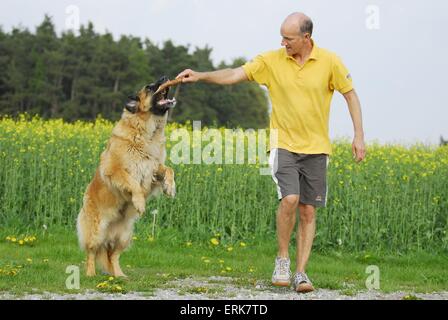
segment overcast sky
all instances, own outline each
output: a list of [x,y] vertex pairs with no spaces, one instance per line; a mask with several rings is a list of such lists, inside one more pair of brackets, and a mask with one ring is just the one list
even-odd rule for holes
[[[412,143],[416,141],[426,143],[438,143],[441,134],[448,140],[448,86],[446,78],[448,71],[448,38],[446,34],[448,18],[448,1],[440,0],[369,0],[312,0],[302,1],[280,0],[106,0],[18,0],[10,1],[0,0],[0,24],[4,31],[10,31],[12,26],[22,26],[34,31],[46,13],[52,16],[58,32],[74,26],[77,11],[81,25],[91,20],[99,32],[110,31],[116,36],[123,34],[139,36],[159,43],[170,38],[177,44],[203,47],[207,44],[213,48],[213,59],[216,65],[223,60],[228,62],[237,57],[253,58],[259,53],[280,47],[280,25],[289,12],[302,11],[309,15],[314,23],[314,38],[317,45],[337,53],[349,69],[362,103],[366,140],[387,143]],[[353,131],[351,120],[345,102],[340,94],[335,93],[332,106],[330,125],[331,137],[352,137]]]

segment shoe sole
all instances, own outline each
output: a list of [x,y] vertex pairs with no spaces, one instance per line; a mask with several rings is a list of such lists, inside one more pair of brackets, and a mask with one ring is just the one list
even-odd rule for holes
[[290,286],[290,282],[272,282],[272,285],[278,287],[288,287]]
[[296,292],[301,293],[307,293],[311,292],[315,290],[313,286],[309,284],[305,283],[301,283],[303,284],[299,284],[298,289],[297,287]]

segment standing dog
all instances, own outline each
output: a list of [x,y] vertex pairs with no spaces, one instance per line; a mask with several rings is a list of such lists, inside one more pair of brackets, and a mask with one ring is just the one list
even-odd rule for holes
[[171,197],[175,197],[175,188],[174,173],[172,169],[164,166],[166,155],[164,130],[167,120],[168,110],[175,105],[175,99],[168,99],[168,89],[158,90],[161,85],[168,81],[167,77],[163,77],[155,83],[146,86],[128,101],[123,112],[121,119],[113,129],[112,134],[105,151],[101,155],[100,164],[84,195],[83,204],[77,219],[77,227],[80,246],[87,254],[87,276],[95,276],[95,261],[99,262],[104,272],[116,276],[125,276],[120,267],[119,262],[120,255],[129,245],[132,237],[134,221],[144,213],[146,199],[151,195],[155,195],[161,191]]

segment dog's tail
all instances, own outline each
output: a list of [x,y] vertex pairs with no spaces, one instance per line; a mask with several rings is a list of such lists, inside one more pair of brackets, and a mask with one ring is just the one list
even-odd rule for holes
[[85,208],[81,208],[80,212],[77,218],[77,226],[78,242],[81,249],[81,250],[85,250],[86,248],[84,233],[84,231],[82,225],[82,221],[80,220],[84,219],[85,214],[84,209]]

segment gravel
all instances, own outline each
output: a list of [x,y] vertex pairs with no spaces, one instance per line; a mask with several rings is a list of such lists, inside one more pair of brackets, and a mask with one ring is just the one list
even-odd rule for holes
[[429,300],[448,300],[448,291],[429,293],[396,292],[390,293],[385,293],[373,290],[359,291],[350,291],[353,293],[347,296],[343,291],[323,289],[318,289],[313,292],[305,294],[299,294],[293,291],[292,288],[275,288],[267,284],[261,283],[256,283],[250,288],[245,285],[238,285],[238,280],[227,277],[212,277],[208,278],[190,278],[174,280],[166,284],[164,288],[156,289],[153,293],[135,292],[129,292],[125,294],[100,293],[96,291],[88,290],[83,293],[69,294],[61,294],[48,292],[19,295],[15,295],[8,293],[0,293],[0,300],[10,300],[14,299],[29,300],[211,300],[303,300],[400,300],[406,298]]

